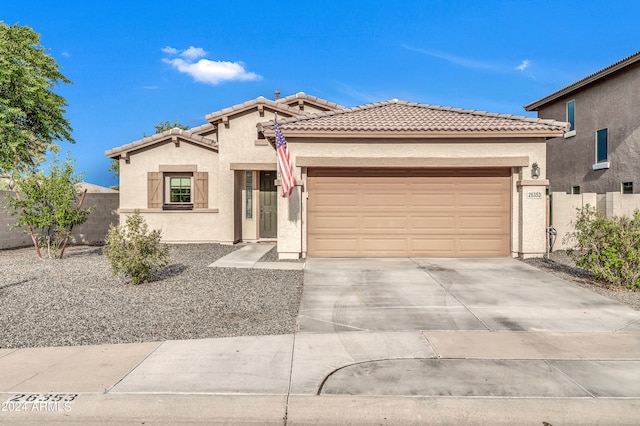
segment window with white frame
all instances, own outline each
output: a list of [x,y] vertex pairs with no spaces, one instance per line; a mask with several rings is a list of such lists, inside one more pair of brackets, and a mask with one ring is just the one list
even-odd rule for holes
[[633,182],[622,182],[621,187],[621,193],[624,194],[633,194]]
[[608,162],[608,128],[597,130],[596,135],[596,163],[603,163]]
[[572,186],[571,190],[571,194],[576,195],[581,194],[581,187],[579,186]]
[[567,137],[572,136],[576,134],[575,125],[575,100],[571,100],[566,103],[566,121],[570,124],[570,128],[566,135],[565,136]]

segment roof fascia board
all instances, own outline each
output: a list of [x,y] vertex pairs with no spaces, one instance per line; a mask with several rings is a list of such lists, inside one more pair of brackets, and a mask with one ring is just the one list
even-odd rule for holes
[[540,107],[572,93],[580,89],[619,71],[639,61],[640,61],[640,52],[635,55],[610,66],[583,79],[545,97],[524,106],[525,111],[535,111]]
[[501,157],[322,157],[298,156],[295,160],[296,166],[301,167],[373,167],[396,168],[421,168],[444,167],[525,167],[529,165],[529,156]]
[[[295,138],[339,138],[352,139],[356,138],[361,139],[365,138],[382,139],[412,139],[416,138],[437,139],[472,139],[495,138],[548,138],[563,137],[565,130],[515,131],[440,131],[426,132],[386,131],[375,132],[369,131],[322,131],[310,130],[306,131],[298,130],[289,130],[283,129],[286,138],[290,139]],[[262,131],[267,138],[271,139],[275,137],[275,133],[273,129],[263,128]]]
[[136,144],[135,142],[121,147],[106,151],[105,155],[110,158],[115,158],[120,157],[128,158],[129,154],[142,149],[148,148],[155,145],[163,143],[174,143],[177,141],[182,141],[203,147],[203,148],[218,152],[218,147],[202,141],[200,141],[187,137],[181,135],[176,137],[176,135],[166,135],[165,137],[152,140],[145,143]]

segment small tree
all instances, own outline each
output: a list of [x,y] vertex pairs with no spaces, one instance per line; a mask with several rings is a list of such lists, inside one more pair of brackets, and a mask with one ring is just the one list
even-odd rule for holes
[[161,243],[161,231],[157,230],[149,231],[148,226],[137,210],[132,215],[128,216],[124,227],[111,225],[107,235],[106,242],[103,252],[111,264],[114,275],[121,273],[131,277],[132,284],[139,284],[145,282],[149,282],[154,272],[168,264],[169,260],[169,247]]
[[9,197],[7,203],[10,214],[19,216],[13,227],[27,227],[26,233],[30,233],[37,255],[42,258],[40,248],[46,248],[49,257],[62,258],[66,244],[70,237],[73,226],[84,223],[94,207],[82,208],[84,194],[78,190],[76,186],[80,181],[82,177],[75,175],[73,162],[69,157],[61,164],[55,157],[50,165],[48,173],[41,171],[23,176],[17,176],[15,197]]
[[575,222],[575,232],[569,234],[567,240],[573,247],[568,249],[567,253],[572,257],[578,266],[592,272],[596,278],[601,279],[618,286],[625,286],[631,289],[640,289],[640,211],[636,210],[631,218],[621,216],[608,219],[603,213],[597,212],[595,208],[588,205],[584,208],[578,209],[577,218]]
[[67,104],[65,99],[54,92],[53,88],[61,83],[71,83],[60,71],[56,62],[40,44],[40,35],[28,26],[8,25],[0,21],[0,174],[19,173],[35,166],[43,160],[47,150],[57,151],[56,140],[66,140],[73,143],[71,126],[64,117]]
[[189,127],[185,125],[181,124],[176,120],[172,123],[171,122],[167,120],[168,121],[160,122],[154,126],[156,133],[157,134],[161,133],[167,130],[170,130],[174,128],[178,128],[184,130],[188,130]]

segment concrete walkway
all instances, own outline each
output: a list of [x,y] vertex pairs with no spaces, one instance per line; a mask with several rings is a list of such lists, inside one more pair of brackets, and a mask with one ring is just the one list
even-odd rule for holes
[[[580,288],[512,259],[310,259],[306,262],[304,291],[299,318],[300,331],[294,335],[241,337],[137,344],[9,350],[0,350],[0,398],[6,409],[0,412],[0,422],[12,423],[215,424],[525,424],[637,424],[640,413],[640,312]],[[60,394],[60,405],[37,405],[45,394]]]
[[251,268],[260,269],[300,270],[304,268],[305,262],[287,262],[283,261],[273,262],[259,262],[260,259],[273,248],[277,245],[273,243],[255,243],[249,244],[213,262],[209,267]]

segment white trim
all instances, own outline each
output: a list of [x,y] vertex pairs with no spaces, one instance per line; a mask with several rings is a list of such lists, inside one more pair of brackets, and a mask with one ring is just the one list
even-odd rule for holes
[[564,134],[564,138],[566,139],[572,137],[574,137],[576,135],[576,131],[574,128],[574,130],[567,132]]
[[597,163],[592,165],[592,169],[594,170],[609,169],[610,167],[610,162],[606,161],[608,162]]

